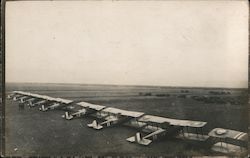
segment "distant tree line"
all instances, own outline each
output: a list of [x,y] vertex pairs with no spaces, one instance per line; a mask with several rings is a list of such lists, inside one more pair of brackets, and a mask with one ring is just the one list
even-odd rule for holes
[[201,101],[206,103],[210,103],[225,104],[229,104],[227,103],[235,105],[245,104],[247,102],[247,98],[243,96],[227,97],[211,96],[192,96],[191,98],[197,101]]
[[[247,97],[243,96],[245,95],[235,96],[227,96],[232,93],[231,92],[223,91],[209,91],[209,94],[214,96],[204,95],[198,95],[182,94],[185,93],[189,93],[189,91],[187,90],[180,90],[181,94],[175,94],[163,93],[153,94],[150,92],[139,92],[139,96],[148,96],[165,97],[169,97],[186,98],[190,98],[194,100],[199,101],[206,103],[215,104],[229,104],[238,105],[247,103]],[[224,95],[225,96],[222,96],[220,95]],[[219,96],[215,96],[218,95],[219,95]]]
[[231,92],[225,91],[209,91],[209,94],[220,95],[231,94]]

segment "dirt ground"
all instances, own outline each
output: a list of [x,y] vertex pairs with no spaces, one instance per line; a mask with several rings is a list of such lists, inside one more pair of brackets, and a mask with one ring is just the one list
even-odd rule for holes
[[[17,156],[78,155],[148,155],[218,155],[210,150],[210,146],[206,143],[202,142],[186,141],[174,138],[170,138],[152,143],[151,145],[147,147],[127,142],[126,138],[134,135],[137,130],[123,126],[119,126],[105,129],[98,131],[91,129],[86,126],[88,123],[92,122],[93,118],[85,118],[70,120],[66,120],[61,117],[64,112],[59,110],[44,112],[40,112],[37,107],[32,109],[26,108],[20,111],[16,102],[10,100],[6,100],[6,125],[5,129],[6,133],[6,155]],[[29,92],[48,95],[54,97],[58,97],[80,101],[85,101],[128,110],[140,111],[149,114],[173,118],[205,121],[209,123],[204,128],[205,133],[214,128],[219,127],[243,131],[246,132],[248,124],[248,109],[246,105],[210,104],[193,100],[192,98],[161,97],[151,96],[139,96],[138,92],[149,92],[153,94],[165,93],[172,94],[179,94],[181,88],[149,87],[118,86],[84,85],[45,84],[44,84],[11,84],[7,86],[7,91],[18,90],[29,91]],[[189,88],[189,93],[197,95],[203,95],[208,93],[207,89],[196,89]],[[241,90],[230,90],[226,90],[232,92],[232,96],[241,94]]]

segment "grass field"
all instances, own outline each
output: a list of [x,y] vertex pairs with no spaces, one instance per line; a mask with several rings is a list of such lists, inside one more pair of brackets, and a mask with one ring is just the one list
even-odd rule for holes
[[[208,144],[171,138],[153,143],[147,147],[129,143],[125,140],[136,133],[135,129],[121,126],[109,128],[100,131],[96,131],[87,127],[86,124],[91,122],[94,118],[84,118],[67,121],[61,118],[63,111],[56,111],[40,112],[38,108],[26,109],[19,112],[17,103],[7,99],[5,108],[6,110],[6,154],[14,156],[45,155],[104,155],[186,155],[218,155],[210,150]],[[199,88],[180,88],[140,86],[83,85],[71,84],[7,84],[6,90],[9,92],[13,90],[20,90],[57,97],[79,101],[85,101],[128,110],[140,111],[149,114],[173,118],[206,121],[208,122],[204,129],[206,133],[212,129],[218,127],[233,129],[247,132],[248,120],[248,111],[247,104],[234,105],[232,104],[211,104],[198,101],[191,98],[180,98],[176,97],[183,89],[188,90],[190,95],[209,95],[209,89]],[[246,94],[240,89],[225,89],[231,92],[230,98]],[[171,97],[160,97],[155,95],[158,94],[171,94]],[[143,96],[138,94],[141,93],[151,93],[151,96]],[[212,89],[220,91],[222,89]]]

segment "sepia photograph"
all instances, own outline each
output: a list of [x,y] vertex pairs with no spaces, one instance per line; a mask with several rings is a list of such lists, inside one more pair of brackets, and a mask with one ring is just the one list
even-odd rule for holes
[[249,4],[247,0],[237,1],[181,1],[126,0],[116,1],[111,0],[95,1],[6,1],[5,8],[5,59],[4,134],[4,154],[11,157],[16,156],[24,157],[37,156],[133,156],[141,157],[180,156],[225,156],[246,157],[248,153],[248,127],[249,123],[248,92]]

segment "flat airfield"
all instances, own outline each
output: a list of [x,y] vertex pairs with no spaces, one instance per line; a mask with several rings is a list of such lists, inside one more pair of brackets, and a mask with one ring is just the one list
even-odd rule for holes
[[[203,142],[190,141],[173,138],[167,138],[164,140],[154,142],[147,147],[127,142],[126,138],[134,135],[137,131],[134,129],[124,126],[118,126],[97,131],[87,127],[88,123],[92,122],[93,118],[88,117],[70,120],[66,120],[62,118],[64,111],[56,110],[45,112],[38,111],[38,107],[29,109],[27,107],[23,110],[19,110],[18,103],[11,100],[6,100],[5,114],[6,155],[13,156],[31,156],[82,155],[101,155],[105,156],[120,155],[158,156],[163,155],[219,155],[210,150],[210,145]],[[189,90],[188,95],[207,95],[210,89],[194,88],[181,88],[138,86],[85,85],[71,84],[7,84],[6,91],[20,90],[35,93],[77,101],[84,101],[107,106],[120,108],[126,110],[138,111],[154,115],[179,119],[195,120],[208,122],[204,129],[205,133],[217,127],[232,129],[247,132],[248,120],[248,111],[247,104],[234,105],[232,104],[214,104],[197,101],[191,98],[182,98],[176,97],[182,89]],[[225,91],[231,91],[231,97],[238,96],[243,94],[242,90],[234,89],[228,89]],[[162,96],[156,96],[156,94],[170,94],[170,97]],[[153,95],[138,95],[141,93],[149,93]]]

